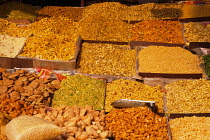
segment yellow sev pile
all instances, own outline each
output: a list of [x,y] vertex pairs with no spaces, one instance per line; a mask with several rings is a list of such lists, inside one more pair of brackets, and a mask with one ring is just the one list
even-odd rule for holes
[[170,127],[172,135],[172,139],[175,140],[209,140],[210,138],[210,117],[196,117],[195,116],[191,117],[177,118],[169,121],[170,125]]
[[146,48],[145,48],[140,51],[138,55],[139,63],[139,72],[161,73],[179,73],[183,74],[190,73],[203,73],[203,71],[199,66],[201,61],[200,61],[199,57],[184,49],[179,47],[174,47],[156,46],[150,46]]

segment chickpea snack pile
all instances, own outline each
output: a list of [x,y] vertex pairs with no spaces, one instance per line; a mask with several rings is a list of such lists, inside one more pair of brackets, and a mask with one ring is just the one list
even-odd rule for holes
[[162,117],[159,116],[148,109],[149,108],[143,107],[139,107],[137,108],[117,109],[113,110],[108,114],[105,116],[106,124],[106,128],[111,131],[112,131],[115,137],[115,140],[135,140],[139,139],[144,140],[148,139],[151,140],[169,140],[167,126],[166,122],[166,118]]
[[161,87],[159,86],[150,86],[136,81],[119,79],[120,80],[115,80],[110,83],[107,83],[106,94],[105,106],[105,110],[108,112],[112,110],[112,108],[111,103],[117,100],[122,99],[142,100],[149,101],[155,101],[158,109],[158,112],[163,112],[163,92],[161,92]]
[[[90,74],[105,75],[123,76],[127,77],[131,77],[135,75],[136,65],[136,50],[134,49],[128,49],[128,45],[123,45],[96,43],[83,43],[81,50],[81,54],[78,61],[79,69],[82,73]],[[126,49],[122,49],[125,48],[127,48]]]
[[201,67],[200,66],[201,61],[198,56],[191,53],[191,52],[180,47],[176,47],[156,46],[149,46],[139,51],[138,57],[139,63],[139,67],[138,71],[140,72],[155,73],[175,73],[188,74],[186,73],[192,74],[199,73],[203,73],[203,71]]

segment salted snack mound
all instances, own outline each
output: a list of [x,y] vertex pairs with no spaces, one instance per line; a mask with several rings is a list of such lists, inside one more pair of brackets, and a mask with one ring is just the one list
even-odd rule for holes
[[198,56],[191,53],[191,52],[180,47],[175,47],[157,46],[150,46],[146,48],[145,48],[140,51],[138,55],[139,63],[139,72],[154,73],[178,73],[182,74],[191,73],[193,74],[198,73],[203,73],[203,71],[200,66],[201,61]]
[[9,140],[45,140],[52,139],[58,136],[63,132],[62,129],[52,123],[40,118],[32,116],[21,116],[11,120],[6,126],[5,129],[6,136],[7,136]]

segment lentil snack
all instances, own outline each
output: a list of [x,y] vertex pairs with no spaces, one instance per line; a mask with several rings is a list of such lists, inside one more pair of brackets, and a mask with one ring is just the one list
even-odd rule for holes
[[100,110],[104,108],[105,88],[105,82],[99,79],[92,78],[88,76],[77,74],[78,75],[69,76],[65,79],[61,81],[61,88],[55,92],[52,102],[53,107],[56,107],[64,105],[75,106],[79,106],[92,105],[96,110]]
[[179,47],[175,47],[157,46],[149,46],[139,51],[138,58],[139,62],[139,67],[138,71],[140,72],[153,73],[183,73],[181,74],[188,73],[203,73],[203,71],[199,65],[200,65],[201,61],[198,56],[193,54],[189,51]]
[[210,117],[200,117],[192,116],[194,117],[190,117],[176,118],[174,119],[169,121],[170,125],[170,127],[172,135],[172,139],[175,140],[191,140],[189,139],[198,140],[200,139],[205,140],[209,140],[210,138],[210,121]]

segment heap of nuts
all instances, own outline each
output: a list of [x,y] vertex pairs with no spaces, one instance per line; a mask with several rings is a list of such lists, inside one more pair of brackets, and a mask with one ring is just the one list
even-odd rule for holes
[[24,70],[17,70],[16,72],[12,73],[5,71],[2,72],[2,80],[0,80],[0,95],[3,95],[14,101],[14,102],[20,100],[28,103],[34,106],[34,108],[41,108],[47,106],[49,106],[51,103],[52,96],[55,90],[59,89],[59,87],[60,81],[51,79],[51,78],[46,79],[40,78],[37,74],[33,73],[30,73]]
[[40,109],[41,113],[34,116],[42,118],[53,123],[58,126],[63,128],[65,130],[64,131],[60,136],[55,139],[58,140],[67,140],[65,139],[72,140],[91,140],[95,139],[100,140],[109,140],[107,139],[111,132],[106,130],[105,129],[105,112],[103,111],[97,111],[93,110],[93,107],[88,105],[83,107],[77,107],[79,106],[72,107],[65,105],[55,108],[46,107],[45,109]]

